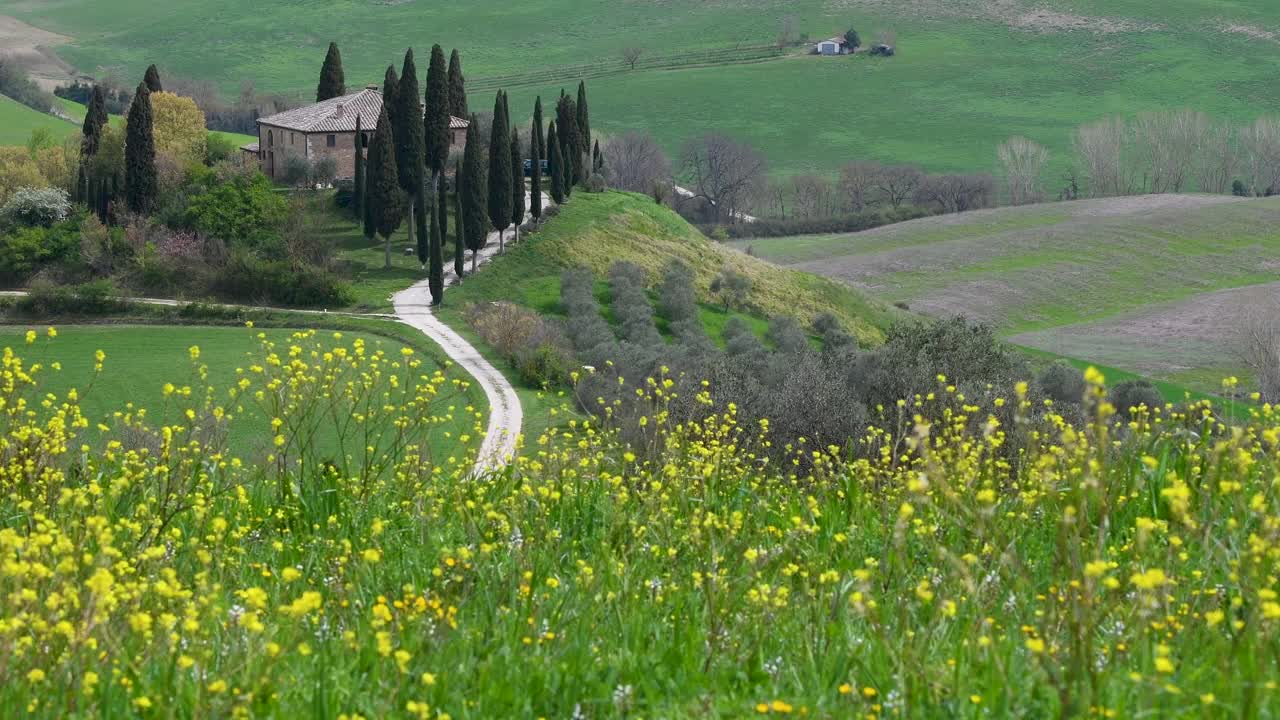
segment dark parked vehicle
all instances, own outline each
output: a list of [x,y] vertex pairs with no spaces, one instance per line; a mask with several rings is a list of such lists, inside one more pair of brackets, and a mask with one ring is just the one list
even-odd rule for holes
[[[532,177],[532,160],[527,158],[524,162],[524,177]],[[540,163],[542,174],[544,177],[549,175],[549,164],[547,159],[541,159]]]

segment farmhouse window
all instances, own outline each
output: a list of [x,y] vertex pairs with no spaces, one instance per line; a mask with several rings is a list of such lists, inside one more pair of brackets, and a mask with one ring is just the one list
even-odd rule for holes
[[328,134],[326,140],[327,147],[336,147],[336,135],[332,134]]

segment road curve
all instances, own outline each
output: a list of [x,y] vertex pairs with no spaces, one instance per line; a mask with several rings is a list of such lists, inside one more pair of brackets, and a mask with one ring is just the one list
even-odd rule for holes
[[396,314],[400,321],[418,330],[440,346],[449,358],[474,378],[484,392],[489,404],[489,415],[486,433],[476,459],[475,474],[500,470],[515,456],[517,438],[522,425],[522,408],[514,388],[500,372],[480,354],[478,350],[436,317],[432,311],[428,281],[424,280],[396,294],[392,297]]

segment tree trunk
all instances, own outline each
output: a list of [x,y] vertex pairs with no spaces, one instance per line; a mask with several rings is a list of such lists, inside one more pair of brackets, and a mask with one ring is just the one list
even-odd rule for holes
[[472,266],[471,270],[473,274],[476,272],[478,251],[473,250],[472,259]]
[[384,239],[384,269],[392,269],[392,257],[391,240],[389,236]]
[[503,231],[502,229],[499,229],[499,243],[500,245],[499,254],[502,254],[505,250]]

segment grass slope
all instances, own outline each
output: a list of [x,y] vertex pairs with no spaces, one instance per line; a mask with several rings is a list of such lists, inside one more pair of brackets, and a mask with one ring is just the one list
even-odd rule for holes
[[585,266],[603,278],[614,261],[627,260],[645,268],[655,283],[671,258],[679,258],[695,271],[697,288],[704,303],[703,320],[714,337],[727,318],[708,287],[725,266],[753,279],[748,312],[758,320],[779,314],[793,315],[805,323],[823,311],[836,314],[863,344],[876,344],[883,339],[883,330],[895,315],[892,309],[824,277],[777,267],[711,242],[671,210],[642,195],[612,191],[598,194],[578,192],[541,231],[510,249],[504,256],[497,257],[480,273],[446,292],[446,301],[455,309],[474,301],[511,300],[547,313],[558,313],[560,273],[567,268]]
[[28,141],[32,132],[38,129],[47,129],[59,136],[65,135],[78,130],[77,126],[65,120],[38,111],[21,104],[6,96],[0,95],[0,145],[23,145]]
[[[472,79],[541,71],[549,67],[616,62],[619,47],[634,45],[652,55],[773,42],[783,15],[794,16],[796,30],[819,38],[855,25],[870,42],[881,27],[896,31],[901,52],[895,59],[791,57],[769,62],[627,72],[591,81],[593,126],[608,133],[635,127],[651,130],[673,151],[689,136],[713,127],[759,144],[778,172],[829,171],[850,157],[918,163],[932,169],[981,170],[993,167],[995,145],[1012,134],[1025,134],[1053,149],[1053,171],[1064,168],[1071,127],[1107,115],[1188,106],[1242,122],[1280,104],[1280,86],[1271,81],[1280,67],[1280,44],[1265,35],[1280,23],[1280,5],[1266,0],[1241,0],[1228,4],[1183,0],[1160,3],[1059,0],[1049,12],[1036,0],[830,3],[823,0],[676,0],[660,3],[586,3],[579,0],[541,0],[516,6],[491,0],[460,4],[384,3],[348,0],[306,5],[306,28],[297,24],[295,4],[210,3],[176,0],[159,9],[141,0],[64,0],[54,3],[0,0],[0,12],[74,37],[60,52],[81,69],[116,68],[123,77],[139,77],[150,61],[179,74],[216,80],[230,94],[248,77],[260,89],[310,95],[328,40],[340,43],[350,85],[377,80],[401,47],[437,42],[460,49]],[[574,70],[560,81],[514,89],[511,100],[518,118],[526,118],[535,92],[550,96],[578,79]],[[474,107],[487,107],[493,93],[486,91],[472,97]]]
[[912,309],[935,315],[962,313],[994,324],[1013,341],[1066,356],[1082,358],[1213,389],[1224,374],[1240,374],[1239,362],[1230,352],[1229,324],[1255,293],[1232,290],[1280,280],[1280,199],[1245,200],[1212,196],[1147,196],[1010,208],[918,220],[862,233],[739,241],[759,255],[798,268],[844,280],[884,299],[908,303]]

